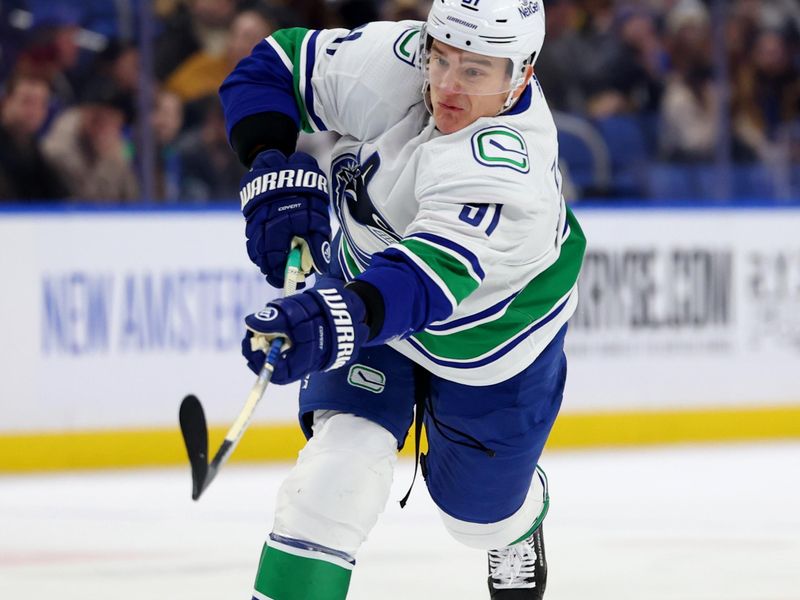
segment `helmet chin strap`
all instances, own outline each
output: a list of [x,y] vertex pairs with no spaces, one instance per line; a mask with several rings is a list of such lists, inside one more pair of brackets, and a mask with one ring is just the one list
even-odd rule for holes
[[504,102],[503,106],[496,116],[505,112],[512,108],[518,98],[514,98],[514,94],[525,81],[525,76],[528,67],[532,65],[533,57],[531,57],[522,62],[521,67],[521,72],[514,83],[513,83],[510,91]]
[[510,90],[503,105],[500,109],[495,116],[498,116],[506,112],[512,108],[518,98],[514,98],[514,94],[518,88],[520,84],[516,84],[518,85]]
[[430,85],[428,81],[424,79],[422,87],[422,94],[424,103],[427,110],[432,117],[433,115],[433,111],[432,104],[430,96]]

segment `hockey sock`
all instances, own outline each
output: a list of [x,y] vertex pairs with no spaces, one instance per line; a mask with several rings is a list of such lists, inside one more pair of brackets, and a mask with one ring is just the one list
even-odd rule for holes
[[256,577],[253,600],[342,600],[346,598],[353,566],[355,561],[333,550],[297,540],[282,538],[273,535],[264,545]]

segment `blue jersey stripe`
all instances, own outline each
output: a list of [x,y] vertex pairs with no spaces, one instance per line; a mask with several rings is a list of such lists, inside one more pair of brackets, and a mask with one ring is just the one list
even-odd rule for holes
[[428,352],[421,344],[412,337],[407,338],[407,341],[418,351],[424,356],[436,364],[441,366],[465,369],[481,367],[494,362],[512,350],[533,333],[554,319],[562,311],[569,300],[572,294],[569,294],[566,299],[545,317],[529,326],[504,346],[492,354],[478,360],[469,362],[448,360],[437,357]]
[[518,296],[518,291],[488,308],[481,311],[455,320],[444,324],[430,325],[425,329],[428,331],[448,331],[489,317],[500,312]]
[[468,249],[450,240],[434,234],[426,232],[410,234],[408,237],[415,238],[419,238],[448,249],[458,254],[470,263],[476,275],[482,280],[485,278],[485,273],[481,266],[477,257]]
[[317,38],[320,32],[315,30],[309,38],[306,50],[305,79],[305,101],[307,113],[314,123],[319,131],[327,131],[327,128],[318,115],[314,112],[314,100],[312,80],[313,70],[315,63]]

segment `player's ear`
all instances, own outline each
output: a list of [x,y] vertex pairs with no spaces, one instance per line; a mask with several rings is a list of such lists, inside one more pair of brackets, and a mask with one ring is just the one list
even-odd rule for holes
[[530,81],[534,73],[533,66],[527,65],[525,68],[525,73],[523,81],[520,84],[515,90],[513,94],[513,99],[515,100],[519,98],[524,91],[526,87]]

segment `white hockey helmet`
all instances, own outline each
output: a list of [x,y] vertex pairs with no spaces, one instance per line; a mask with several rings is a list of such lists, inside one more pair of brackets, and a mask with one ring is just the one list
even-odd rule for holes
[[525,69],[528,65],[533,65],[540,52],[545,36],[544,0],[434,0],[426,23],[421,30],[420,45],[421,67],[427,72],[430,47],[433,39],[468,52],[489,56],[510,59],[512,68],[509,86],[509,97],[506,101],[506,108],[511,102],[512,93],[524,79]]

